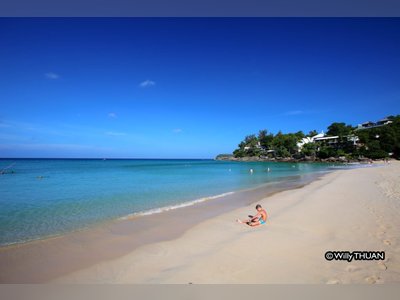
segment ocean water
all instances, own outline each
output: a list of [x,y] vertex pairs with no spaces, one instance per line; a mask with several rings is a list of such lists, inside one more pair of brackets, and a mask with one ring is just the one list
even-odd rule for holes
[[295,175],[300,177],[321,172],[327,172],[334,165],[328,164],[253,162],[231,162],[207,160],[114,160],[76,159],[20,159],[12,160],[0,159],[0,170],[6,171],[0,178],[0,245],[14,244],[61,234],[98,224],[110,220],[121,218],[135,214],[143,215],[163,212],[170,209],[176,209],[202,201],[211,201],[216,198],[243,189],[253,188],[271,182],[279,182]]

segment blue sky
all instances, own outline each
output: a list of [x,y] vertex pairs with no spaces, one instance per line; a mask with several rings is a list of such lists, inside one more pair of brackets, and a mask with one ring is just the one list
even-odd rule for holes
[[323,130],[335,120],[355,125],[362,122],[400,113],[400,19],[278,18],[150,19],[96,18],[80,19],[13,19],[1,18],[0,24],[0,157],[211,158],[220,153],[231,153],[244,136],[265,128],[274,133],[280,130],[284,132]]

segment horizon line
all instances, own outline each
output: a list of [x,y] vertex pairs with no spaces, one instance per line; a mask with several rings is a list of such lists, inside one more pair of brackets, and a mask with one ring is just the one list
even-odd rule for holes
[[72,159],[80,160],[84,159],[101,160],[189,160],[187,159],[194,160],[212,160],[215,158],[125,158],[117,158],[97,157],[78,157],[74,158],[64,157],[0,157],[0,160],[4,160],[23,159],[69,159],[74,160]]

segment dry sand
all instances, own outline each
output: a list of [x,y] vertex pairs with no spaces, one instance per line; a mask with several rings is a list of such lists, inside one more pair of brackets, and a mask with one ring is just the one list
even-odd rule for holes
[[[385,164],[375,167],[336,171],[300,189],[285,191],[259,201],[268,211],[269,217],[266,225],[253,228],[234,222],[238,218],[244,218],[250,213],[254,213],[253,204],[204,221],[187,231],[177,239],[145,245],[122,257],[100,263],[52,280],[61,283],[225,283],[400,283],[400,277],[400,190],[400,162],[392,161],[389,165]],[[327,261],[324,257],[325,252],[330,250],[339,251],[385,251],[386,257],[385,261]]]

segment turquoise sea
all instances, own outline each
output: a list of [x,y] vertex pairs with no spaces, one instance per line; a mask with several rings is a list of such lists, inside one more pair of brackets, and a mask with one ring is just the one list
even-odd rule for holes
[[109,160],[89,159],[0,159],[0,168],[5,174],[0,175],[0,245],[7,245],[56,235],[91,226],[110,220],[121,218],[135,214],[150,214],[194,204],[200,201],[211,201],[215,198],[240,190],[256,187],[266,183],[282,181],[297,174],[299,178],[312,174],[329,171],[331,164],[252,162],[231,162],[206,160],[113,159]]

